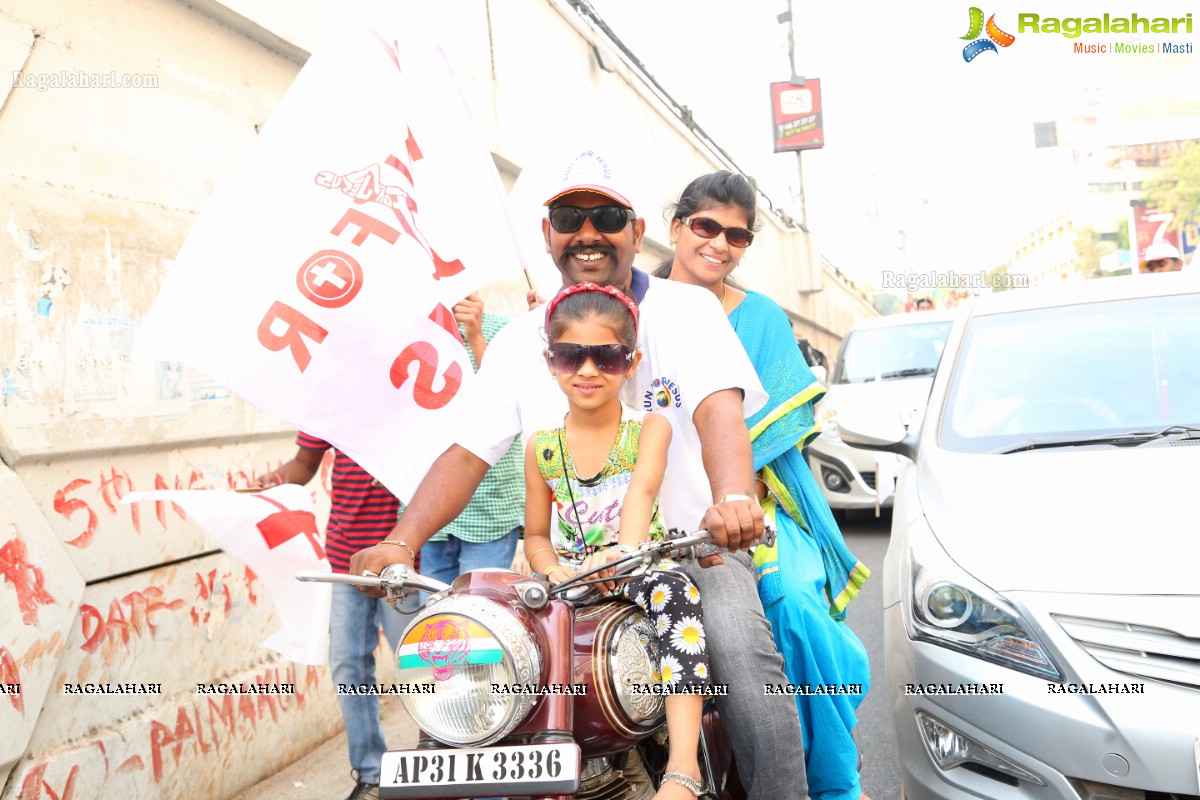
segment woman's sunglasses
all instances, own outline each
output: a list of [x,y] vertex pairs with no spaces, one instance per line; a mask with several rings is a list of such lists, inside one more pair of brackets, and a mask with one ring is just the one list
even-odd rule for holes
[[551,226],[559,233],[574,233],[581,228],[585,219],[590,219],[593,227],[599,232],[609,234],[621,232],[630,220],[631,210],[621,206],[607,205],[587,209],[570,206],[558,206],[550,209],[549,218]]
[[754,233],[743,227],[723,227],[714,220],[704,217],[685,217],[680,221],[697,235],[706,239],[714,239],[724,231],[727,243],[736,247],[747,247],[753,242]]
[[632,364],[634,352],[632,348],[621,344],[587,345],[560,342],[551,345],[546,352],[547,363],[554,371],[569,373],[579,371],[589,358],[600,372],[614,375],[626,373]]

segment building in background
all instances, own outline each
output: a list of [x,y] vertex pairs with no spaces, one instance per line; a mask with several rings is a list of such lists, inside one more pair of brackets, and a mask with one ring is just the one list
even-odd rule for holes
[[[1076,109],[1064,108],[1061,117],[1033,124],[1034,151],[1030,157],[1031,174],[1037,177],[1036,191],[1031,191],[1025,209],[1026,230],[1013,245],[1012,272],[1029,274],[1032,284],[1122,274],[1137,270],[1139,255],[1157,232],[1140,218],[1135,222],[1134,205],[1141,203],[1151,183],[1165,174],[1171,158],[1189,141],[1200,140],[1200,91],[1195,83],[1170,73],[1164,76],[1131,76],[1124,80],[1083,86]],[[1182,245],[1171,232],[1167,238]]]

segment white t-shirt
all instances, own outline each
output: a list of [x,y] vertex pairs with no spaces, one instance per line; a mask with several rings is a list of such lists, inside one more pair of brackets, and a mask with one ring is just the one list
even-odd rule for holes
[[[663,414],[673,427],[666,472],[659,500],[663,522],[669,528],[693,531],[712,502],[710,485],[704,469],[699,436],[691,419],[699,403],[713,392],[734,387],[743,390],[743,416],[751,416],[768,401],[754,368],[713,293],[701,288],[650,276],[648,292],[639,307],[639,343],[643,357],[636,375],[622,390],[621,401],[639,410]],[[520,433],[524,442],[538,430],[559,427],[570,406],[545,362],[544,305],[513,320],[491,340],[464,412],[456,443],[493,465]]]

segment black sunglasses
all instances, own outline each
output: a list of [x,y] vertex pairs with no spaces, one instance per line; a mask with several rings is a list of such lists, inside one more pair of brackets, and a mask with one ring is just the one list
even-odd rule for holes
[[550,209],[549,218],[551,226],[559,233],[573,233],[581,228],[585,219],[590,219],[594,228],[601,233],[617,233],[623,230],[628,223],[632,213],[631,209],[614,205],[606,205],[587,209],[570,206],[558,206]]
[[551,345],[546,352],[547,364],[557,372],[575,372],[582,368],[587,360],[591,359],[599,371],[609,374],[625,374],[632,364],[634,352],[632,348],[621,344],[587,345],[560,342]]
[[723,232],[729,245],[746,248],[753,242],[754,233],[743,227],[724,227],[708,217],[693,217],[683,217],[681,222],[697,235],[706,239],[714,239]]

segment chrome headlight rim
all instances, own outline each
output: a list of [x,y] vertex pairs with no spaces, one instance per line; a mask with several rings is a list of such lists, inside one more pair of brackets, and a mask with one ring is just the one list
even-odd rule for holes
[[[399,668],[400,651],[411,632],[435,616],[452,615],[476,622],[494,636],[502,652],[502,658],[512,665],[515,683],[522,685],[541,685],[542,657],[534,639],[522,623],[515,609],[502,602],[478,596],[451,595],[424,607],[408,626],[396,653],[397,673],[404,675]],[[416,704],[429,701],[429,695],[401,695],[402,704],[424,733],[444,744],[456,747],[487,746],[503,739],[524,722],[539,698],[530,694],[503,695],[507,704],[503,723],[489,734],[486,730],[477,737],[449,737],[444,732],[427,729],[416,712]],[[492,697],[489,686],[482,689]]]
[[[629,726],[621,725],[627,735],[636,735],[656,728],[664,721],[665,703],[663,695],[638,693],[633,687],[655,684],[654,672],[657,661],[657,634],[648,617],[638,608],[632,606],[629,613],[615,623],[607,654],[609,681],[612,693]],[[640,635],[645,637],[650,647],[629,639]]]
[[[902,592],[907,594],[905,624],[910,639],[936,645],[1044,680],[1063,681],[1063,672],[1033,626],[1012,603],[959,566],[943,548],[923,516],[907,533],[908,550],[904,565]],[[942,620],[926,606],[935,590],[951,587],[962,593],[969,607],[961,620]],[[1006,653],[1001,645],[1010,640],[1022,641],[1026,645],[1024,654],[1035,657],[1040,663],[1023,662],[1011,648]],[[981,620],[992,626],[984,630],[974,630]]]

